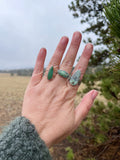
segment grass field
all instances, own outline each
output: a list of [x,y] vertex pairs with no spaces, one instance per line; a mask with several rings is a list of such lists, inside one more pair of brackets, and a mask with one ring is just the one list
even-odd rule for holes
[[10,121],[21,114],[22,101],[23,101],[24,92],[30,78],[29,77],[25,77],[11,76],[8,74],[0,74],[0,132],[4,125],[5,125]]

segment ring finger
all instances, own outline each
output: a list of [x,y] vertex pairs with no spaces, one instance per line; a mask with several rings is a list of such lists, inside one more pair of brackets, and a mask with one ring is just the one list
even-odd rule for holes
[[[80,74],[81,72],[79,80],[81,81],[87,68],[89,60],[92,54],[93,50],[93,45],[89,43],[85,46],[85,47],[83,52],[77,64],[72,73],[72,75],[78,70],[80,70]],[[70,82],[68,82],[70,85],[71,86],[75,88],[76,90],[78,87],[78,85],[74,86],[71,85]]]

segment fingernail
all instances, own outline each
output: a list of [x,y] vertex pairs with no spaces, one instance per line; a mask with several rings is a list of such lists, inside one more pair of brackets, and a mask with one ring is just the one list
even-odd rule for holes
[[45,48],[41,48],[40,53],[43,54],[47,51],[46,50]]
[[88,49],[92,49],[93,45],[91,44],[87,44],[86,48]]
[[61,42],[63,44],[67,43],[68,39],[67,37],[62,37]]
[[79,40],[81,36],[82,35],[78,32],[75,32],[74,35],[75,40]]
[[95,100],[96,96],[97,98],[98,93],[98,92],[99,91],[93,90],[91,94],[93,100]]

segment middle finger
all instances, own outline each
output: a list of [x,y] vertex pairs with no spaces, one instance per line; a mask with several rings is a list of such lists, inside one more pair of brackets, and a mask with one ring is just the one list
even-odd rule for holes
[[[80,46],[81,38],[82,37],[80,32],[75,32],[73,35],[71,43],[66,55],[61,65],[60,66],[60,70],[66,71],[69,75],[70,74],[75,60],[79,47]],[[60,77],[58,74],[57,77]]]

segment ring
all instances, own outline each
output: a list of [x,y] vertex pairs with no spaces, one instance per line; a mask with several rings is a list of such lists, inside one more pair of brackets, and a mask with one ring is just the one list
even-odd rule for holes
[[57,73],[58,67],[59,66],[51,66],[50,68],[45,70],[45,74],[43,75],[46,75],[48,80],[50,80],[54,78]]
[[72,86],[79,85],[80,84],[80,80],[81,72],[82,71],[78,70],[70,77],[69,82]]
[[66,71],[60,70],[58,70],[57,73],[64,78],[68,78],[69,76],[69,75]]
[[48,75],[47,76],[48,80],[51,80],[53,76],[53,67],[52,65],[48,72]]

